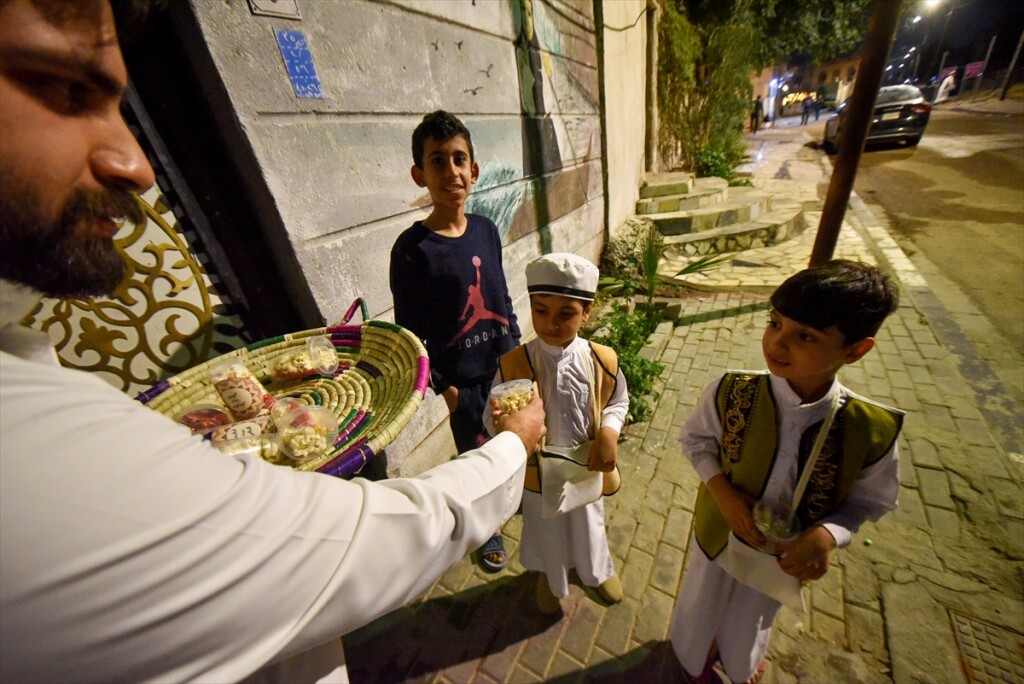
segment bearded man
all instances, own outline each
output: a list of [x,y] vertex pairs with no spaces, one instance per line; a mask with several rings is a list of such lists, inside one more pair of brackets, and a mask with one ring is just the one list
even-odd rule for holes
[[120,220],[141,221],[135,194],[153,185],[153,170],[121,117],[120,102],[128,77],[117,40],[114,12],[107,0],[0,0],[0,682],[236,681],[248,678],[301,682],[347,680],[340,636],[399,606],[426,590],[447,568],[486,540],[518,507],[526,458],[544,431],[540,400],[513,416],[499,416],[502,433],[484,447],[415,478],[380,482],[348,481],[271,465],[251,456],[228,456],[191,437],[188,429],[140,405],[93,375],[60,367],[47,337],[18,324],[42,296],[83,297],[110,293],[121,281],[124,266],[112,240]]

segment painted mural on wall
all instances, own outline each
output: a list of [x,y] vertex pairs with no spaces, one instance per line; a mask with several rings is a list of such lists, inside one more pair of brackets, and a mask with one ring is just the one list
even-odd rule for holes
[[[507,133],[521,138],[522,157],[482,162],[480,179],[468,201],[467,210],[490,217],[497,225],[506,244],[537,231],[544,232],[548,224],[582,207],[591,198],[592,174],[600,171],[587,162],[600,158],[600,130],[596,43],[591,2],[556,3],[543,0],[509,0],[508,7],[514,28],[513,50],[519,95],[518,131]],[[474,111],[474,99],[503,85],[495,79],[501,67],[491,61],[469,70],[458,104],[467,111]],[[429,43],[428,53],[451,49],[439,38]],[[455,42],[456,55],[468,48],[469,39]],[[412,206],[427,206],[430,197],[421,195]]]
[[597,57],[591,4],[580,2],[573,4],[547,2],[543,0],[512,0],[513,21],[516,28],[515,51],[519,81],[524,175],[531,179],[528,201],[508,232],[513,240],[535,230],[543,231],[549,223],[581,207],[588,199],[592,167],[584,162],[599,155],[598,85],[596,71]]

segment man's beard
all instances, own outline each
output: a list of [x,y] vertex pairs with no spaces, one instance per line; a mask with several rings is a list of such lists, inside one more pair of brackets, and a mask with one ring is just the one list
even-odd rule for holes
[[132,194],[123,190],[111,189],[91,191],[79,190],[72,194],[55,220],[50,221],[41,215],[38,194],[8,175],[0,174],[0,277],[27,285],[50,297],[78,298],[111,294],[119,285],[124,275],[125,265],[111,238],[77,234],[76,227],[90,220],[124,218],[135,224],[141,224],[145,216]]

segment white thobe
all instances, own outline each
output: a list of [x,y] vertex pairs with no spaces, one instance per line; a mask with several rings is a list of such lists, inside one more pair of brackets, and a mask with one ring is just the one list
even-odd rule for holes
[[[597,587],[615,574],[606,536],[603,499],[549,518],[541,516],[542,499],[539,493],[525,491],[523,497],[523,531],[519,554],[522,565],[527,569],[545,573],[553,596],[561,598],[568,596],[568,571],[574,567],[585,585]],[[525,345],[535,372],[546,415],[547,445],[574,447],[594,437],[594,416],[592,398],[594,364],[588,342],[578,337],[564,348],[547,344],[537,337]],[[611,397],[601,413],[602,426],[620,432],[628,410],[628,394],[624,376],[619,369]],[[485,426],[489,432],[493,430],[490,413],[485,411]],[[503,380],[499,369],[493,384]]]
[[414,478],[384,481],[346,480],[269,464],[249,455],[225,455],[190,435],[189,429],[143,406],[91,374],[58,367],[47,336],[15,325],[39,297],[5,281],[0,286],[0,681],[185,681],[228,682],[248,678],[294,682],[346,680],[340,636],[415,598],[464,555],[487,540],[518,508],[527,456],[517,435],[503,432],[483,447]]
[[[693,554],[674,611],[669,633],[673,648],[685,669],[695,676],[702,671],[712,642],[717,642],[724,669],[731,680],[742,683],[752,676],[767,650],[773,620],[780,603],[737,581],[702,553],[693,541]],[[798,458],[800,439],[806,429],[825,418],[833,396],[839,392],[841,406],[853,393],[835,380],[825,396],[805,405],[784,379],[772,375],[770,381],[776,407],[779,439],[776,462],[771,471],[762,499],[790,502],[798,480]],[[876,520],[896,507],[900,483],[897,445],[892,447],[880,460],[864,469],[852,486],[847,498],[839,508],[819,522],[832,534],[841,549],[849,544],[853,534],[865,520]],[[693,413],[684,426],[681,440],[683,453],[688,456],[699,477],[705,482],[722,473],[719,463],[719,443],[722,431],[715,400],[719,380],[705,389]]]

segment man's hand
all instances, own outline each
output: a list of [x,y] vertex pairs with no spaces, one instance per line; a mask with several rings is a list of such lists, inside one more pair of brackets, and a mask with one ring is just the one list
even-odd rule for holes
[[536,381],[533,386],[533,395],[530,403],[518,411],[509,414],[501,412],[495,405],[497,401],[492,403],[493,408],[492,419],[496,434],[506,431],[511,431],[520,437],[528,454],[532,454],[538,449],[540,440],[546,433],[544,408]]
[[734,488],[724,475],[717,475],[708,482],[707,486],[719,509],[735,534],[755,546],[760,547],[768,541],[756,527],[751,513],[754,502],[752,497]]
[[820,579],[828,570],[830,553],[836,546],[836,541],[830,532],[823,525],[815,525],[802,533],[797,539],[791,542],[777,544],[777,550],[783,552],[778,561],[781,570],[801,581]]
[[618,434],[612,428],[600,428],[597,433],[588,454],[588,471],[609,472],[614,470],[617,457],[617,446]]
[[459,392],[458,388],[454,386],[450,386],[441,393],[445,401],[450,414],[454,413],[458,406],[458,402]]

